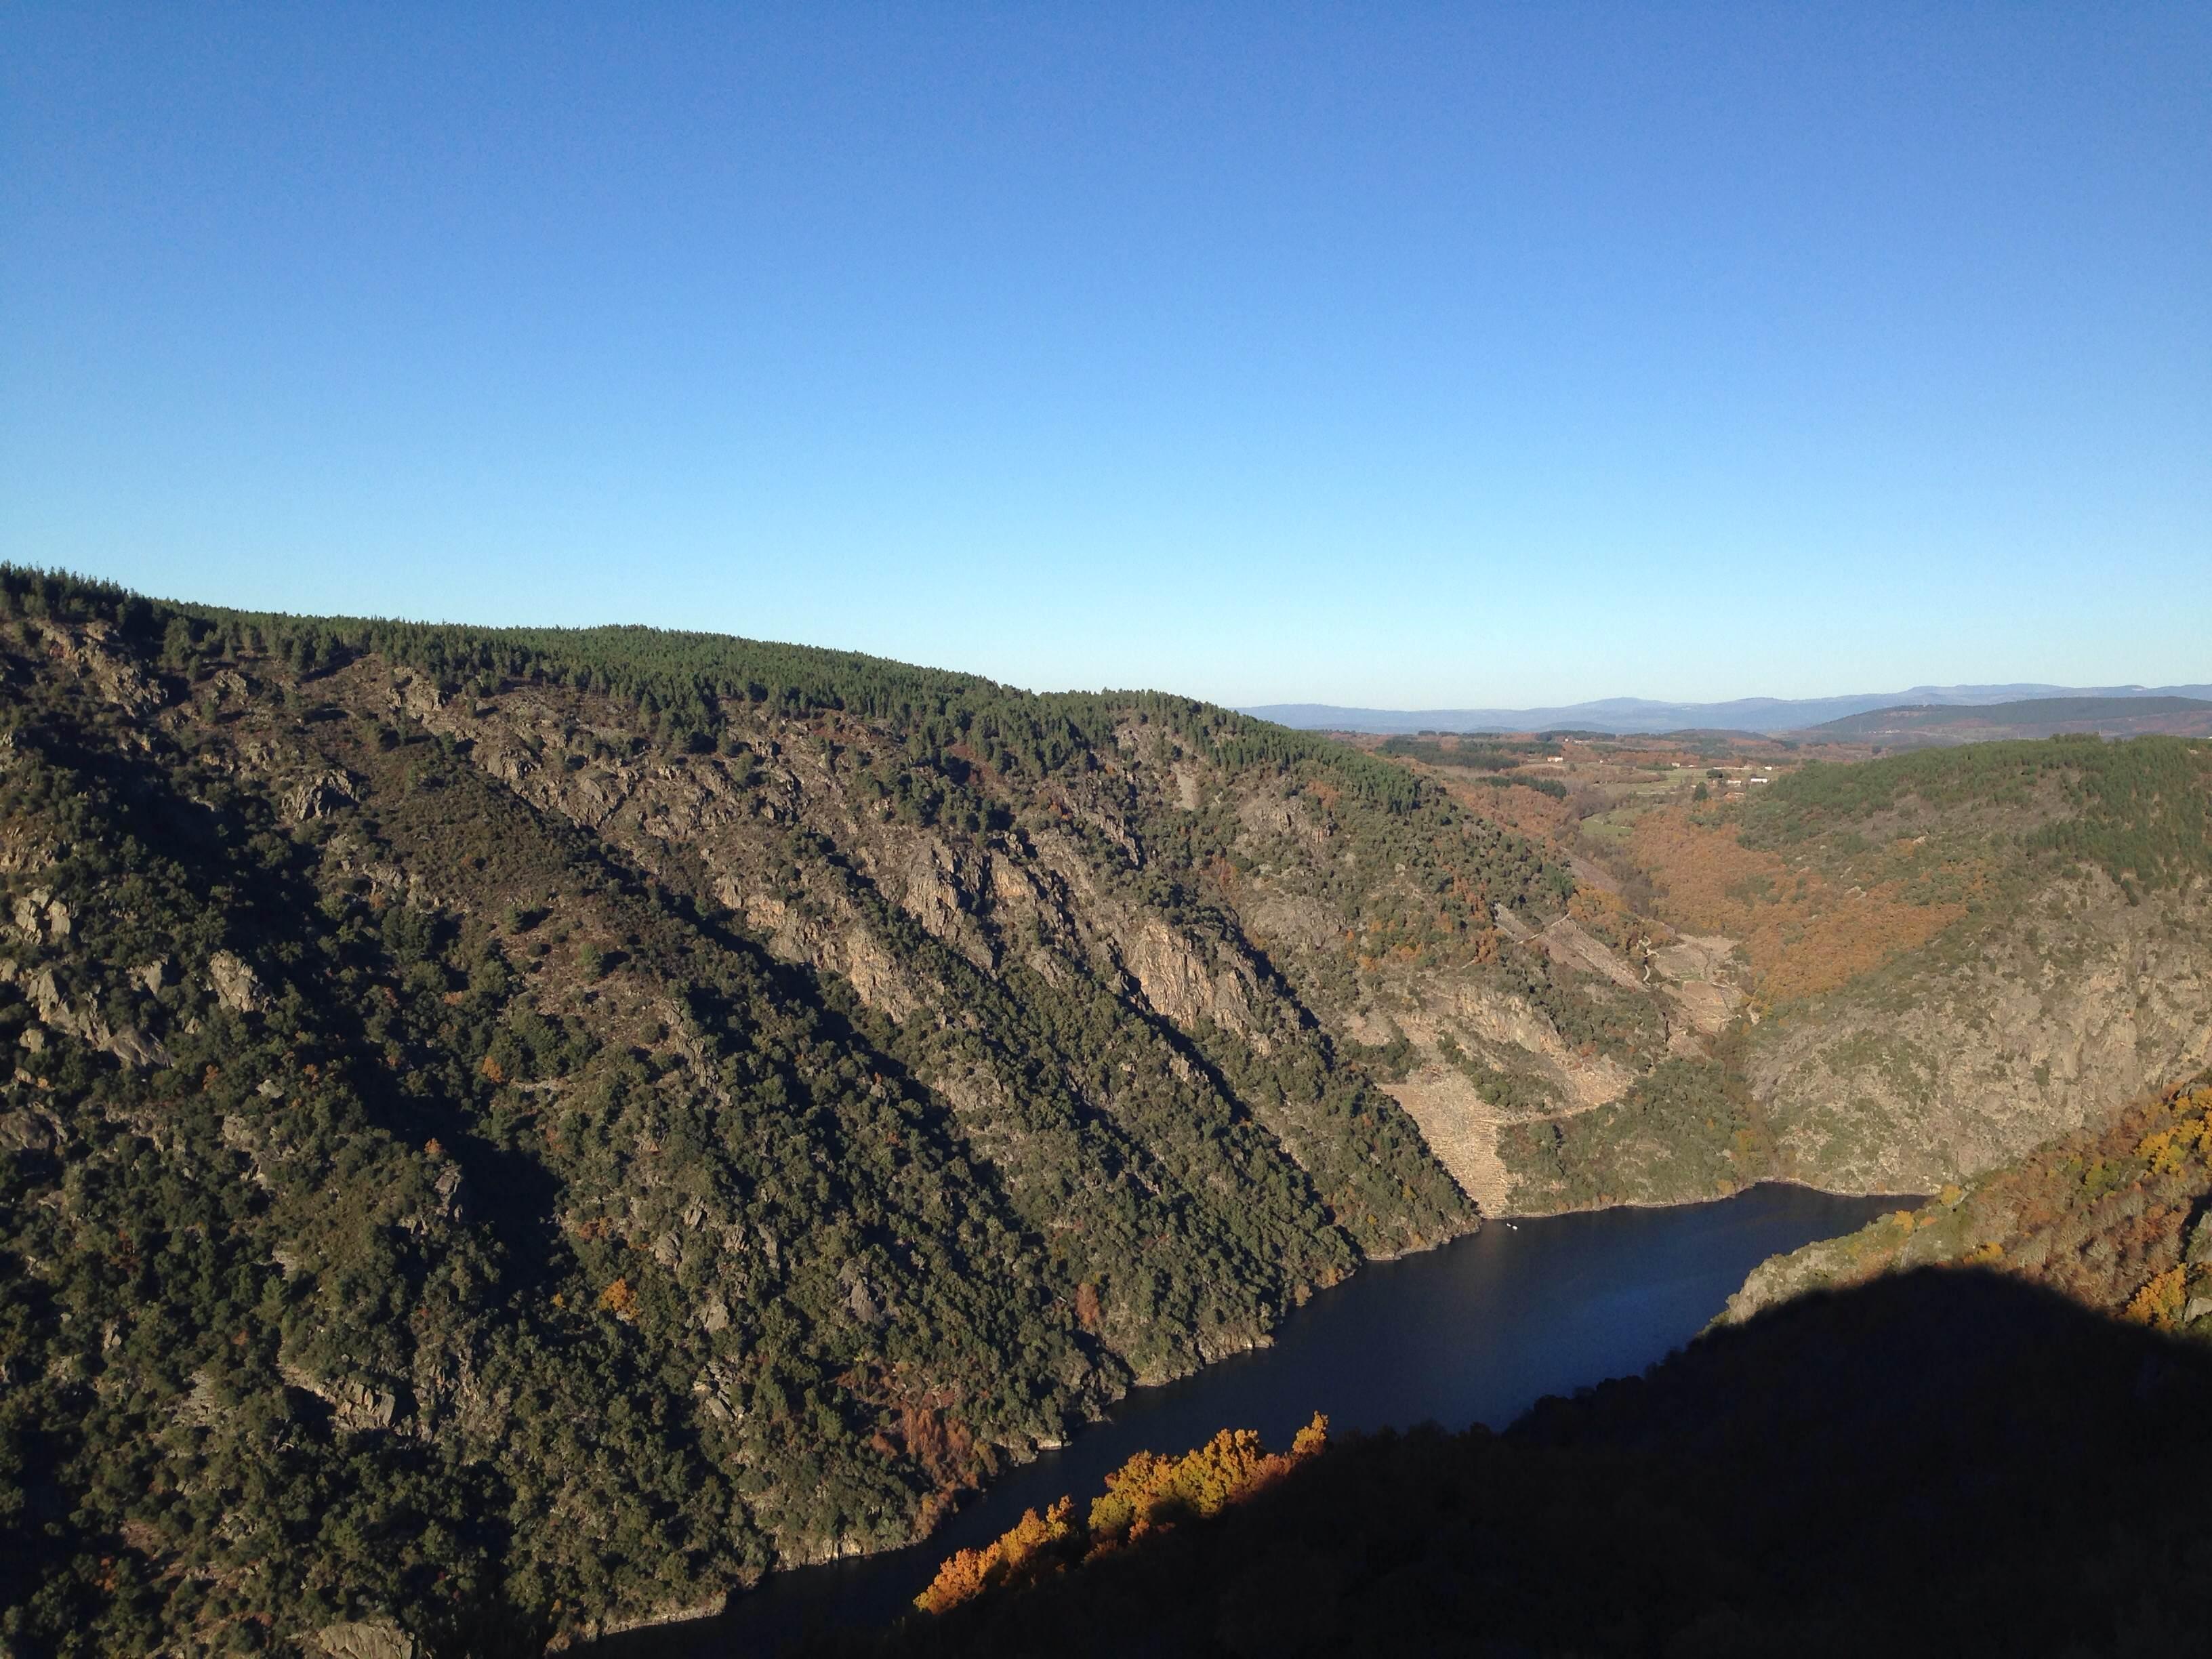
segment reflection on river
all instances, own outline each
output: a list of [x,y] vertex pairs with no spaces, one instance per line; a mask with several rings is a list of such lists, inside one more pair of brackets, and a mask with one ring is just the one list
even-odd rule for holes
[[1228,1359],[1172,1385],[1133,1392],[1106,1421],[1085,1429],[1069,1447],[1008,1474],[924,1543],[899,1552],[776,1575],[716,1619],[628,1633],[593,1647],[605,1659],[709,1659],[763,1653],[811,1629],[888,1620],[905,1609],[947,1553],[992,1539],[1030,1508],[1074,1492],[1079,1511],[1109,1473],[1136,1450],[1184,1451],[1224,1427],[1253,1428],[1279,1448],[1318,1409],[1340,1431],[1436,1421],[1455,1429],[1477,1420],[1500,1428],[1541,1397],[1641,1370],[1695,1334],[1765,1256],[1853,1230],[1899,1200],[1838,1197],[1786,1185],[1763,1185],[1727,1200],[1666,1209],[1620,1209],[1489,1225],[1438,1250],[1364,1268],[1346,1284],[1319,1295],[1285,1324],[1273,1347]]

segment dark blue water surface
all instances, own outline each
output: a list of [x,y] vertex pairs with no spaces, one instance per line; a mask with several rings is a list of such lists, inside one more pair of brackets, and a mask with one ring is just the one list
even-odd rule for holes
[[1133,1392],[1106,1420],[1084,1429],[1068,1447],[1006,1473],[923,1544],[890,1553],[776,1574],[713,1619],[629,1633],[595,1646],[608,1659],[703,1659],[766,1653],[808,1630],[887,1621],[905,1611],[947,1553],[995,1538],[1029,1509],[1074,1493],[1079,1512],[1134,1450],[1185,1451],[1225,1427],[1252,1428],[1279,1449],[1319,1410],[1337,1431],[1435,1421],[1454,1429],[1478,1421],[1502,1428],[1540,1398],[1640,1371],[1695,1335],[1765,1256],[1851,1231],[1901,1202],[1894,1198],[1842,1197],[1771,1183],[1721,1201],[1662,1209],[1619,1209],[1486,1225],[1478,1233],[1429,1253],[1366,1267],[1344,1285],[1319,1294],[1284,1324],[1273,1347],[1232,1358],[1176,1383]]

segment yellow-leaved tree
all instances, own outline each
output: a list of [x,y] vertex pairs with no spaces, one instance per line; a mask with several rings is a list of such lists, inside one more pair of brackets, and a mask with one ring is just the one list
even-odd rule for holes
[[1090,1506],[1086,1528],[1079,1531],[1069,1522],[1073,1499],[1064,1497],[1041,1516],[1029,1510],[1017,1526],[981,1550],[961,1550],[945,1560],[915,1606],[939,1614],[991,1589],[1032,1582],[1085,1559],[1121,1547],[1187,1517],[1210,1516],[1257,1492],[1327,1445],[1327,1418],[1318,1413],[1295,1437],[1290,1454],[1269,1453],[1253,1430],[1223,1430],[1204,1446],[1176,1458],[1139,1450],[1106,1479],[1107,1492]]

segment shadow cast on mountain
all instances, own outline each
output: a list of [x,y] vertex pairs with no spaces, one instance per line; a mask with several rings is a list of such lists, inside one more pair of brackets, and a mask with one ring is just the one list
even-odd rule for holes
[[1022,1590],[995,1593],[939,1620],[916,1617],[874,1641],[823,1645],[817,1653],[1132,1655],[1391,1654],[1863,1655],[1871,1652],[2077,1655],[2196,1651],[2212,1594],[2212,1515],[2200,1498],[2212,1461],[2212,1356],[1992,1273],[1925,1271],[1788,1304],[1741,1328],[1718,1331],[1642,1377],[1541,1404],[1505,1434],[1421,1428],[1342,1441],[1251,1501]]

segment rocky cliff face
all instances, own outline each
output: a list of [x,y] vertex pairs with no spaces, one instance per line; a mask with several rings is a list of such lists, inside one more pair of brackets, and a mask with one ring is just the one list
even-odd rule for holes
[[[957,708],[933,724],[746,698],[714,743],[675,740],[609,690],[526,674],[466,685],[364,649],[304,671],[269,643],[172,617],[161,653],[125,623],[54,613],[0,623],[9,717],[0,740],[0,1037],[15,1056],[0,1126],[11,1193],[0,1261],[24,1324],[6,1362],[20,1445],[9,1488],[58,1529],[8,1599],[24,1630],[104,1629],[118,1646],[197,1641],[246,1604],[295,1635],[392,1629],[434,1646],[640,1618],[768,1569],[904,1541],[1001,1462],[1057,1442],[1124,1389],[1255,1345],[1315,1285],[1474,1225],[1476,1211],[1340,1036],[1346,1003],[1423,956],[1489,959],[1494,906],[1534,915],[1555,899],[1540,855],[1413,796],[1378,807],[1305,753],[1238,757],[1204,727],[1127,708],[1042,767],[963,742]],[[322,1497],[273,1530],[210,1531],[207,1509],[246,1489]],[[1237,902],[1254,891],[1328,925],[1263,943]]]
[[[1164,728],[1127,721],[1098,771],[1055,788],[1048,808],[1057,822],[969,843],[904,826],[854,796],[866,733],[783,730],[764,781],[774,813],[838,848],[854,877],[984,973],[1016,960],[1047,977],[1090,975],[1182,1033],[1219,1029],[1267,1053],[1271,1030],[1310,1027],[1359,1043],[1413,1042],[1420,1074],[1391,1088],[1463,1191],[1498,1214],[1553,1208],[1559,1195],[1496,1155],[1502,1127],[1565,1121],[1620,1102],[1663,1056],[1703,1063],[1731,1027],[1745,1032],[1744,1090],[1760,1141],[1719,1184],[1778,1174],[1843,1190],[1924,1192],[2106,1116],[2142,1091],[2212,1057],[2212,895],[2202,880],[2142,895],[2094,867],[2023,890],[1978,911],[1937,898],[1916,912],[1883,887],[1863,919],[1840,890],[1809,931],[1856,959],[1835,989],[1798,999],[1764,1027],[1740,1025],[1757,972],[1729,937],[1665,931],[1630,958],[1565,915],[1535,915],[1510,904],[1445,951],[1364,951],[1331,866],[1359,857],[1329,817],[1328,791],[1286,791],[1212,768]],[[540,697],[438,701],[404,672],[391,697],[437,728],[483,746],[485,764],[550,808],[594,827],[657,869],[681,855],[705,866],[717,898],[757,921],[790,958],[840,974],[900,1019],[946,989],[902,982],[899,960],[843,900],[824,892],[809,928],[797,928],[781,858],[748,851],[758,811],[723,763],[637,770],[605,760],[557,770],[524,759],[579,729],[579,708]],[[1181,927],[1115,890],[1145,866],[1146,828],[1183,814],[1214,817],[1230,859],[1200,884],[1208,915]],[[1358,910],[1400,914],[1427,904],[1426,880],[1395,859],[1362,871]],[[1648,1200],[1706,1195],[1664,1176],[1629,1194]],[[1901,933],[1906,949],[1863,953],[1852,927]],[[2045,787],[2030,815],[2040,825],[2063,815],[2063,797]],[[1986,830],[1990,809],[1971,803],[1953,816]],[[1800,967],[1790,977],[1819,986],[1836,977]],[[1541,957],[1534,983],[1516,984],[1515,971]],[[1791,930],[1748,908],[1746,926]]]
[[2212,1061],[2212,902],[2203,891],[2159,894],[2130,904],[2108,877],[2094,871],[2045,887],[1948,950],[1912,955],[1800,1015],[1762,1024],[1749,1066],[1753,1090],[1778,1125],[1778,1166],[1844,1190],[1925,1192],[2013,1160],[2054,1136],[2100,1123],[2144,1091]]

